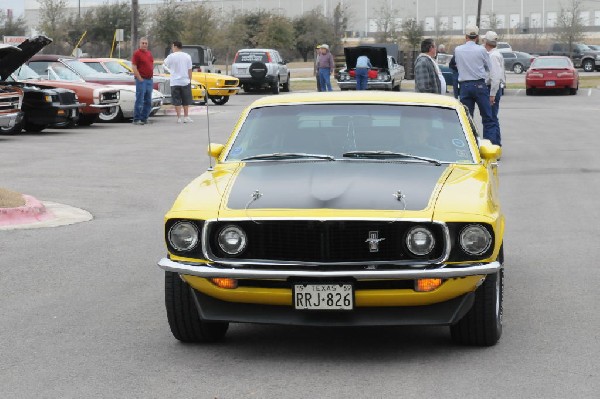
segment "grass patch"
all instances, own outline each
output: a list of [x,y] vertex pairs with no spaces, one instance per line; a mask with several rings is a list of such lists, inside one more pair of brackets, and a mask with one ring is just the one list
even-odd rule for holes
[[23,206],[25,205],[25,201],[21,193],[17,193],[0,187],[0,208],[13,208]]

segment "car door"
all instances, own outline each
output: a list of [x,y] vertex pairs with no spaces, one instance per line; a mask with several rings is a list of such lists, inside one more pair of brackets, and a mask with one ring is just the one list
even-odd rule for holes
[[273,51],[272,54],[273,60],[275,64],[275,66],[277,70],[277,74],[280,82],[285,82],[287,79],[287,66],[283,65],[283,61],[280,55],[277,51]]
[[510,52],[503,52],[501,53],[504,58],[504,66],[506,70],[512,70],[513,65],[515,60],[516,60],[516,56],[514,53]]

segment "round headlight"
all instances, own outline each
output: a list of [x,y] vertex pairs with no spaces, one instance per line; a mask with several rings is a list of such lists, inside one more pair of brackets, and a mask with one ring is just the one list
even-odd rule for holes
[[241,253],[245,249],[247,242],[247,238],[246,234],[242,229],[237,226],[233,225],[228,225],[221,229],[218,235],[218,243],[221,249],[226,253],[230,255],[236,255]]
[[406,236],[406,244],[409,251],[413,254],[417,256],[423,256],[429,254],[433,249],[435,245],[435,239],[431,231],[424,227],[420,226],[416,226],[409,230]]
[[168,236],[169,242],[173,248],[179,251],[189,251],[195,248],[199,241],[199,233],[195,224],[187,221],[181,221],[176,223],[169,229]]
[[465,252],[471,255],[480,255],[487,251],[492,243],[492,239],[491,235],[487,229],[481,225],[475,224],[471,224],[463,228],[460,234],[459,240],[462,248]]

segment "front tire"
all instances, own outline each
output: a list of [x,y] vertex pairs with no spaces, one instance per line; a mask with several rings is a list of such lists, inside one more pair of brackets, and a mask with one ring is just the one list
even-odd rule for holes
[[222,105],[226,104],[229,100],[229,96],[211,96],[210,98],[213,103],[217,105]]
[[290,76],[288,73],[287,81],[283,84],[282,91],[285,92],[290,92]]
[[89,126],[98,120],[99,114],[80,114],[79,120],[78,121],[78,125],[81,126]]
[[123,118],[123,114],[120,106],[116,106],[114,107],[108,108],[108,109],[100,113],[99,116],[100,121],[105,122],[111,122],[109,123],[120,122]]
[[18,134],[23,130],[23,124],[24,123],[21,122],[17,123],[12,127],[11,128],[5,127],[0,128],[0,132],[3,134],[11,135]]
[[229,322],[208,322],[200,319],[196,308],[193,290],[187,283],[182,280],[178,273],[170,272],[165,272],[165,302],[169,326],[174,337],[180,341],[189,343],[196,342],[215,342],[224,338],[229,326]]
[[31,132],[36,133],[40,132],[45,129],[48,125],[43,124],[43,125],[26,122],[25,122],[23,127],[26,132]]
[[[475,300],[473,306],[465,316],[455,324],[450,327],[451,337],[454,342],[462,345],[479,346],[492,346],[496,344],[500,338],[502,333],[504,270],[502,266],[496,274],[488,275],[483,284],[475,291]],[[503,264],[503,249],[501,248],[498,259],[501,264]]]

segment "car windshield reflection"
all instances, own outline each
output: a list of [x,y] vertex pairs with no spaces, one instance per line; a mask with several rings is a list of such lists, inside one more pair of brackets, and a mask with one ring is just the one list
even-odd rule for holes
[[312,104],[308,105],[286,105],[258,108],[252,110],[241,127],[224,161],[230,162],[268,160],[284,160],[315,157],[354,161],[358,159],[387,162],[394,161],[444,163],[474,163],[474,158],[456,110],[447,108],[411,105],[363,104]]

